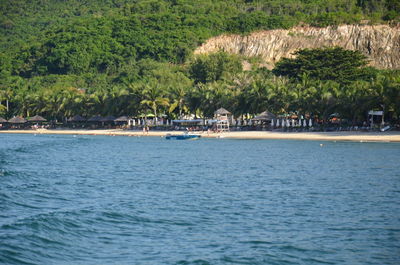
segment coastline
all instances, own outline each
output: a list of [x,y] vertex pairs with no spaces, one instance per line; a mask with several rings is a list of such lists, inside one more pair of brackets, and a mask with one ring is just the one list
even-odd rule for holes
[[[400,142],[400,132],[282,132],[260,131],[232,131],[234,132],[214,133],[209,134],[206,132],[200,133],[202,137],[209,138],[245,139],[275,139],[298,140],[309,140],[332,141],[344,141],[367,142]],[[178,131],[149,131],[147,135],[140,131],[135,131],[115,129],[105,130],[91,130],[61,129],[39,129],[37,130],[8,130],[0,131],[0,134],[44,134],[67,135],[97,135],[120,136],[143,136],[164,137],[168,134],[177,135],[183,133]]]

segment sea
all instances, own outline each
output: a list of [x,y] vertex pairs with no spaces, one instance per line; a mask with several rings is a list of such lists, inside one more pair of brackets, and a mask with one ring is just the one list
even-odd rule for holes
[[161,137],[0,134],[0,264],[184,264],[400,264],[400,143],[333,142],[327,141],[209,139],[190,141],[167,140]]

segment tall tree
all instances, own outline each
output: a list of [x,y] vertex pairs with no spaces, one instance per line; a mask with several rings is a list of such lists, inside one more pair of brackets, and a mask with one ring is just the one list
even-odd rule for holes
[[311,78],[321,80],[331,80],[343,84],[347,84],[353,81],[360,80],[369,80],[374,76],[374,72],[370,68],[366,68],[368,61],[366,56],[357,51],[346,50],[340,47],[336,47],[332,48],[305,49],[294,52],[295,58],[284,58],[278,62],[273,70],[273,74],[284,76],[298,80],[301,80],[302,76],[305,74]]

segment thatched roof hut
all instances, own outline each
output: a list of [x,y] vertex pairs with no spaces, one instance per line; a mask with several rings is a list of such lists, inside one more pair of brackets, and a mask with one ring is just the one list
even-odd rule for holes
[[34,116],[27,119],[29,120],[27,121],[32,122],[43,122],[47,121],[46,119],[41,116],[37,115]]
[[232,113],[227,110],[223,108],[221,108],[217,110],[213,113],[216,115],[229,115]]
[[276,117],[276,116],[270,112],[269,111],[265,111],[255,117],[254,119],[253,117],[253,120],[260,121],[270,121],[277,118]]
[[129,120],[130,119],[126,116],[120,116],[122,117],[119,117],[113,121],[117,122],[128,122]]
[[94,116],[88,119],[88,122],[99,122],[104,118],[98,115],[97,115],[95,116]]
[[86,121],[86,119],[79,115],[76,115],[72,117],[67,121],[74,122],[82,122]]
[[111,122],[115,121],[116,118],[113,116],[111,115],[100,119],[101,122]]
[[9,123],[16,124],[22,124],[27,122],[27,120],[26,119],[22,117],[17,116],[15,117],[14,117],[8,120]]
[[0,118],[0,123],[7,123],[7,120],[1,117]]

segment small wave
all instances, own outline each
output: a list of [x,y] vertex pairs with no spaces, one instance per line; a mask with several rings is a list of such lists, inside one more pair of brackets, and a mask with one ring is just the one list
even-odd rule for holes
[[238,243],[242,243],[245,244],[260,245],[270,245],[274,243],[266,241],[258,240],[251,240],[249,241],[242,241]]
[[190,261],[182,260],[177,262],[177,263],[174,264],[178,265],[209,265],[213,264],[205,260],[201,259],[196,259],[198,260]]
[[116,212],[104,212],[100,215],[103,216],[98,220],[101,221],[119,224],[117,223],[121,223],[124,224],[128,222],[136,224],[146,223],[155,224],[165,224],[169,225],[186,226],[190,226],[194,225],[192,223],[178,220],[158,219],[154,219],[146,217],[136,216],[128,214],[124,214]]

